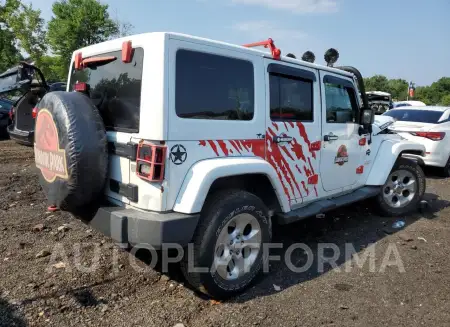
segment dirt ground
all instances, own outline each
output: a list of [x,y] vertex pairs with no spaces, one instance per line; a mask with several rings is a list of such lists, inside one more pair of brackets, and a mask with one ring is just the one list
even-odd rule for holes
[[[49,213],[35,173],[32,148],[20,146],[11,141],[0,141],[0,326],[176,326],[338,326],[450,326],[450,259],[450,207],[450,179],[443,179],[428,171],[426,199],[430,202],[430,210],[405,217],[383,218],[373,215],[369,201],[327,214],[326,219],[310,219],[290,226],[274,226],[275,242],[283,243],[283,249],[274,250],[271,254],[284,256],[286,249],[294,243],[304,243],[311,248],[314,258],[318,258],[320,243],[334,243],[342,252],[337,261],[338,266],[333,268],[330,262],[325,264],[325,271],[321,273],[315,259],[312,268],[302,273],[292,272],[283,261],[272,261],[269,273],[262,276],[254,286],[239,297],[220,303],[198,295],[186,287],[175,266],[168,276],[148,267],[148,255],[138,254],[139,259],[115,245],[112,241],[64,212]],[[361,257],[368,253],[375,253],[374,266],[368,261],[361,267],[344,252],[346,244],[351,244]],[[289,257],[299,267],[309,258],[299,249]],[[99,266],[89,270],[95,251],[99,254]],[[407,223],[403,229],[393,229],[391,224],[401,219]],[[386,259],[401,259],[390,266],[386,266]]]

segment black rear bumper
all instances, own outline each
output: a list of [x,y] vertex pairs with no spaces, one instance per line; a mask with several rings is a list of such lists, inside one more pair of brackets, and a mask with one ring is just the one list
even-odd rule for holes
[[18,130],[14,125],[10,125],[8,128],[8,132],[10,136],[10,138],[20,144],[31,146],[33,146],[34,140],[34,131],[26,131]]
[[190,215],[186,214],[172,212],[168,213],[163,213],[140,211],[131,208],[113,207],[99,207],[93,219],[88,222],[89,225],[120,243],[126,243],[142,247],[149,246],[155,249],[160,249],[165,244],[176,244],[185,247],[191,241],[199,219],[200,214],[194,214]]

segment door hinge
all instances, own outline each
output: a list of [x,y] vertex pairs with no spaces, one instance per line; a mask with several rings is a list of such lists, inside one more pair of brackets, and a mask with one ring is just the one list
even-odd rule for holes
[[319,175],[315,174],[309,177],[308,178],[308,184],[310,184],[314,185],[318,184],[318,176]]
[[356,173],[357,174],[363,174],[364,170],[364,166],[359,166],[358,168],[357,166]]
[[321,147],[321,141],[317,141],[310,144],[310,151],[320,151]]
[[359,141],[359,145],[361,146],[365,146],[367,142],[367,140],[364,136],[364,138],[361,138]]

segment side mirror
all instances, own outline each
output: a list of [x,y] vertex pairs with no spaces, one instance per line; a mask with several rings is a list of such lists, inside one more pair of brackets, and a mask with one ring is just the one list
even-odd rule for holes
[[374,111],[370,109],[364,109],[361,114],[361,125],[366,126],[373,124],[374,120]]

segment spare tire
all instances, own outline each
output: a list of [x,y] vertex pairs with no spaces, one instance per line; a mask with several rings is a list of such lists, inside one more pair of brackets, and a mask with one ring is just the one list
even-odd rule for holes
[[50,205],[72,212],[79,212],[82,207],[90,204],[98,199],[102,192],[107,175],[108,163],[107,141],[105,128],[99,112],[88,97],[81,93],[56,91],[46,94],[39,103],[35,127],[35,141],[34,146],[36,166],[39,170],[39,177],[42,188],[48,199]]

